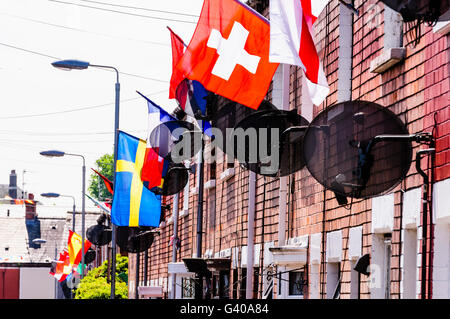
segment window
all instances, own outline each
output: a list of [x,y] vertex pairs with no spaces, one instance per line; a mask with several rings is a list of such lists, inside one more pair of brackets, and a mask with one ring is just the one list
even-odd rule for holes
[[228,271],[221,271],[219,272],[214,274],[212,278],[212,286],[213,298],[218,299],[229,299],[230,297],[229,293],[230,285],[229,278],[230,280],[230,272]]
[[239,295],[239,299],[245,299],[246,297],[246,282],[247,268],[241,268],[240,284]]
[[369,284],[371,291],[371,298],[376,299],[390,298],[390,269],[391,247],[391,233],[386,233],[384,234],[374,234],[372,238],[372,252],[370,270],[370,280]]
[[191,278],[182,278],[182,298],[185,299],[193,299],[195,295],[195,283],[193,279]]
[[289,295],[302,296],[304,295],[305,283],[306,283],[305,276],[305,272],[303,271],[290,271],[289,274]]
[[327,299],[339,299],[340,293],[340,263],[336,263],[332,262],[333,263],[327,263],[327,269],[326,284]]
[[215,180],[216,178],[216,162],[212,163],[211,162],[209,169],[209,180]]
[[258,268],[254,268],[253,286],[253,299],[254,299],[258,298],[258,294],[259,280],[259,270]]
[[232,297],[233,299],[237,299],[238,297],[238,269],[233,269],[233,273],[232,290]]
[[220,272],[220,276],[219,297],[222,299],[229,299],[230,295],[229,293],[230,287],[230,272],[228,271],[222,271]]
[[185,187],[183,193],[183,206],[182,210],[180,214],[180,217],[188,215],[189,209],[189,197],[190,187],[189,182],[188,182]]

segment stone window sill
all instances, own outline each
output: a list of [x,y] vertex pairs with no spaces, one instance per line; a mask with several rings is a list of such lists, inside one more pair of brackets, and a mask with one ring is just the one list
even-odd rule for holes
[[214,188],[216,185],[216,181],[217,180],[213,179],[208,181],[204,184],[204,189],[206,190]]
[[406,54],[406,48],[390,48],[385,50],[380,56],[374,59],[371,63],[370,68],[370,72],[380,74],[386,71],[404,59]]
[[234,168],[229,168],[227,169],[221,173],[220,178],[221,180],[225,181],[229,179],[233,176],[234,176]]

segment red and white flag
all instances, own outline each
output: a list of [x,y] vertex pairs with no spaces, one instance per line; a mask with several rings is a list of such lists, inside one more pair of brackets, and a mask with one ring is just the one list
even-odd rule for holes
[[172,74],[170,82],[169,99],[172,99],[176,97],[176,91],[178,86],[184,79],[183,73],[179,70],[176,69],[176,65],[177,65],[181,57],[183,56],[185,47],[184,43],[178,35],[176,34],[168,27],[171,36],[172,54]]
[[237,0],[205,0],[197,26],[189,45],[177,66],[188,79],[198,81],[209,91],[213,92],[256,110],[264,98],[270,85],[273,76],[279,64],[269,62],[269,46],[270,26],[268,20],[246,5]]
[[310,97],[314,105],[319,105],[324,101],[329,92],[329,88],[327,80],[313,40],[313,24],[317,18],[312,14],[311,5],[311,0],[270,0],[270,53],[269,60],[272,62],[282,63],[300,66],[303,70],[306,76],[308,89]]

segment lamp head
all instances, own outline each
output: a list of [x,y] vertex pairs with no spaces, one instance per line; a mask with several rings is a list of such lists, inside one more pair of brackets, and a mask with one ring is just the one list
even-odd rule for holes
[[43,244],[47,242],[45,239],[39,238],[35,238],[37,239],[33,239],[32,242],[35,244]]
[[57,61],[52,63],[53,66],[60,69],[67,70],[73,70],[73,69],[77,70],[81,70],[86,69],[89,67],[90,63],[88,62],[76,60],[60,60],[62,61]]
[[42,193],[41,196],[49,198],[55,198],[60,196],[60,194],[56,193]]
[[65,155],[65,152],[55,150],[51,150],[49,151],[44,151],[40,152],[41,155],[49,157],[61,157]]

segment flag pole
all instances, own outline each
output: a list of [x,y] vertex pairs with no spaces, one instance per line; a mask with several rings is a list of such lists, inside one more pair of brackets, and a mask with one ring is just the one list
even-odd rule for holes
[[[197,258],[201,258],[202,254],[202,232],[203,210],[203,199],[204,177],[204,141],[202,135],[201,142],[201,148],[200,150],[198,167],[199,175],[198,205],[197,210],[198,211],[197,216]],[[203,278],[202,274],[199,274],[199,278],[196,284],[195,295],[195,299],[203,299]],[[204,126],[204,122],[202,119],[202,127]]]
[[[114,140],[114,165],[113,184],[115,188],[115,184],[116,185],[115,181],[115,177],[117,157],[118,140],[119,128],[119,124],[120,92],[119,73],[115,68],[117,79],[115,86],[115,117]],[[111,221],[112,230],[111,249],[111,292],[110,299],[115,299],[115,284],[116,262],[116,231],[117,233],[116,225]]]
[[[202,238],[203,232],[202,228],[203,216],[203,207],[204,175],[204,151],[205,145],[202,133],[201,146],[199,156],[199,161],[198,165],[199,177],[198,185],[199,189],[198,191],[197,222],[197,249],[196,254],[197,258],[201,258],[202,254]],[[196,117],[202,120],[202,132],[205,125],[205,120],[209,120],[209,110],[213,110],[212,106],[215,102],[217,97],[214,93],[210,92],[206,98],[207,102],[206,106],[205,115],[202,115],[200,110],[196,116]],[[195,299],[203,299],[203,274],[200,274],[195,286]]]

